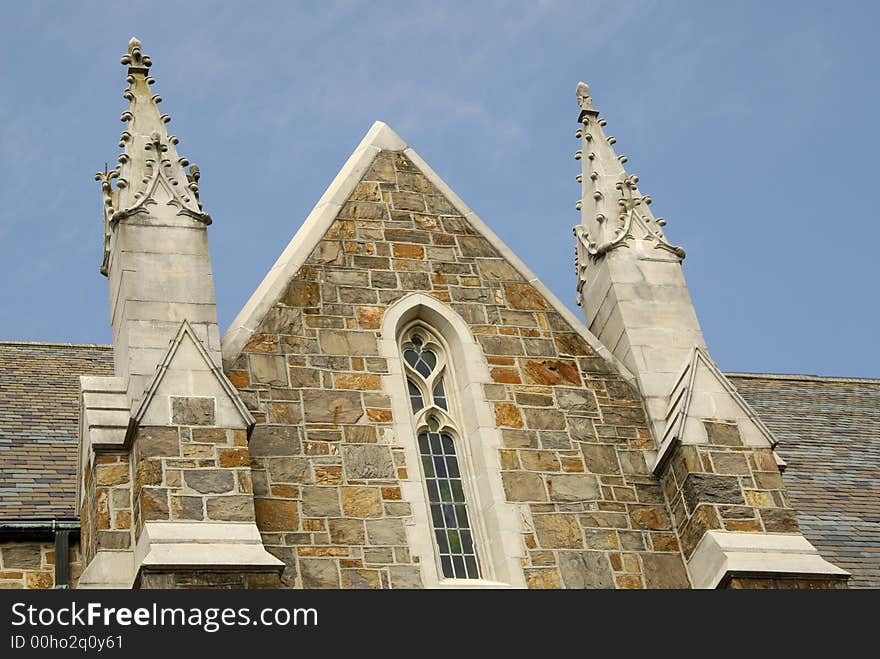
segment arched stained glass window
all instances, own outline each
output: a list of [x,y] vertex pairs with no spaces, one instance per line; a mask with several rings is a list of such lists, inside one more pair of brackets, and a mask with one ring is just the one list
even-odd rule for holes
[[441,571],[445,578],[480,579],[480,563],[468,506],[467,485],[464,481],[457,447],[460,431],[452,412],[448,392],[449,379],[446,354],[439,340],[422,325],[414,325],[404,332],[401,342],[408,392],[414,421],[435,543]]

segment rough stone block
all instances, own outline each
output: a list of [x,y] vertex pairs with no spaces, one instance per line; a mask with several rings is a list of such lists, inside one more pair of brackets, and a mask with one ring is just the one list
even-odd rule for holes
[[341,513],[338,488],[332,487],[313,486],[302,488],[302,511],[304,516],[309,517],[320,517],[339,516]]
[[386,545],[403,546],[407,544],[406,534],[404,528],[402,520],[395,518],[384,518],[382,519],[370,519],[365,522],[367,537],[370,543],[376,545]]
[[564,587],[570,589],[609,589],[614,587],[611,569],[606,555],[601,552],[558,552],[558,565]]
[[646,553],[641,555],[643,570],[643,574],[647,588],[656,589],[686,589],[691,586],[682,560],[678,553],[672,554]]
[[684,498],[690,511],[694,511],[699,504],[744,504],[743,494],[738,478],[731,476],[722,476],[713,474],[691,473],[686,478],[682,490]]
[[423,588],[421,577],[420,568],[416,565],[393,565],[388,568],[392,589],[419,589]]
[[200,493],[210,493],[217,494],[231,492],[235,485],[233,472],[225,469],[197,469],[195,470],[184,470],[184,481],[188,487]]
[[306,423],[339,424],[356,424],[364,414],[364,409],[360,393],[337,390],[303,390],[303,406]]
[[3,546],[2,551],[3,566],[5,569],[36,570],[40,569],[41,565],[41,545],[37,543],[16,543]]
[[299,562],[303,588],[310,589],[339,589],[340,583],[338,564],[336,559],[323,559],[301,558]]
[[254,382],[284,387],[288,386],[288,372],[285,357],[267,354],[251,354],[248,356],[250,364],[250,371]]
[[209,497],[206,501],[206,505],[207,515],[209,519],[219,521],[250,521],[254,520],[254,499],[249,495],[231,495],[225,496]]
[[347,475],[349,479],[388,479],[396,477],[389,447],[371,444],[360,444],[358,445],[346,445],[342,447],[343,464]]
[[552,513],[534,515],[534,522],[536,534],[541,547],[550,549],[559,548],[583,548],[582,533],[573,514],[565,514]]
[[172,411],[172,423],[179,425],[201,426],[214,425],[215,421],[215,401],[213,398],[201,397],[171,397]]
[[732,424],[703,421],[707,433],[709,444],[727,446],[743,446],[741,435],[736,424]]
[[502,480],[507,500],[513,502],[542,501],[547,501],[547,495],[540,475],[524,471],[513,471],[511,472],[502,472]]
[[145,487],[140,490],[139,496],[140,510],[140,518],[145,521],[158,520],[167,520],[169,515],[168,490],[163,488],[155,488]]
[[179,434],[177,428],[149,426],[145,426],[138,430],[136,441],[136,448],[139,458],[160,457],[179,457]]
[[257,425],[253,430],[248,447],[250,454],[255,457],[296,455],[301,453],[301,445],[298,428],[289,426],[281,426]]
[[578,474],[559,474],[546,477],[551,501],[582,501],[595,500],[601,498],[599,483],[595,476]]
[[382,502],[379,488],[375,487],[347,486],[341,488],[341,494],[343,513],[344,515],[355,518],[369,518],[382,516],[383,510]]

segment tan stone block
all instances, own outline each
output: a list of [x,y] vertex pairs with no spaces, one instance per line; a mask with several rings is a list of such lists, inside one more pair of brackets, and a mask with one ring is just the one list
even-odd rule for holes
[[562,588],[558,571],[554,568],[542,568],[540,569],[525,569],[526,575],[528,589],[557,589]]
[[494,382],[505,384],[521,384],[521,378],[518,370],[509,368],[493,368],[491,371],[491,377]]
[[379,571],[374,569],[344,569],[341,571],[342,577],[342,588],[347,589],[381,589]]
[[54,575],[50,572],[28,572],[26,575],[26,587],[29,589],[49,589],[54,588]]
[[366,201],[377,202],[381,201],[381,197],[378,183],[361,181],[356,186],[350,197],[350,201]]
[[224,468],[250,466],[250,456],[249,451],[245,448],[238,448],[236,449],[221,449],[218,456],[219,460],[219,466]]
[[526,375],[526,380],[528,384],[549,385],[569,384],[581,386],[581,380],[577,365],[573,361],[553,359],[522,359],[521,363],[523,371]]
[[118,464],[114,465],[98,465],[96,469],[96,484],[99,486],[110,486],[124,484],[129,482],[130,472],[128,464]]
[[396,243],[392,245],[392,255],[397,258],[416,259],[423,259],[425,254],[422,246],[417,244],[401,243]]
[[229,442],[227,432],[224,428],[192,428],[192,441],[198,443],[212,443],[216,444]]
[[390,410],[367,408],[366,411],[369,420],[375,423],[389,423],[393,420],[392,413]]
[[513,309],[522,310],[552,310],[551,306],[543,296],[534,287],[529,284],[505,283],[503,286],[508,305]]
[[248,371],[231,371],[225,374],[234,387],[239,388],[246,388],[250,386],[250,381]]
[[299,510],[296,502],[278,499],[254,498],[254,511],[257,525],[262,532],[283,531],[296,531],[299,526]]
[[640,575],[620,575],[615,578],[615,582],[618,589],[645,589]]
[[513,428],[523,428],[523,423],[519,409],[515,404],[507,403],[494,403],[496,421],[497,425]]
[[572,333],[554,333],[553,338],[557,348],[560,354],[576,356],[592,356],[596,354],[583,337],[578,334]]
[[342,467],[336,466],[317,466],[314,468],[315,476],[315,483],[319,485],[340,485],[343,481],[343,472]]
[[299,486],[295,485],[277,484],[270,485],[270,494],[274,497],[289,499],[298,499],[301,495],[301,490]]
[[362,329],[377,329],[381,326],[381,322],[384,314],[384,307],[357,306],[356,311],[359,327]]
[[559,471],[559,463],[555,453],[551,451],[537,450],[521,450],[519,454],[520,461],[524,469],[531,471]]
[[575,515],[569,514],[549,513],[551,514],[537,514],[533,516],[537,538],[542,548],[583,548],[583,542],[581,530],[577,523]]
[[96,509],[96,528],[102,530],[110,529],[109,491],[105,488],[101,488],[96,491],[96,497],[95,501]]
[[181,449],[182,457],[186,458],[207,459],[214,459],[214,448],[212,445],[198,444],[183,444]]
[[547,501],[547,496],[543,481],[538,474],[531,473],[524,471],[513,471],[509,472],[502,472],[502,481],[507,500],[513,502],[538,501]]
[[340,389],[367,390],[382,390],[381,379],[379,375],[360,373],[340,373],[335,376],[335,388]]
[[382,502],[379,488],[372,487],[352,486],[349,486],[340,488],[343,514],[350,517],[365,518],[380,517],[383,512]]
[[746,501],[749,505],[756,507],[775,507],[775,502],[770,492],[750,490],[745,490],[744,493]]
[[278,353],[278,339],[276,335],[270,334],[259,333],[253,334],[242,350],[244,352],[251,352],[274,353]]
[[140,512],[140,518],[145,521],[158,520],[167,520],[169,516],[168,489],[145,487],[141,489],[139,496]]

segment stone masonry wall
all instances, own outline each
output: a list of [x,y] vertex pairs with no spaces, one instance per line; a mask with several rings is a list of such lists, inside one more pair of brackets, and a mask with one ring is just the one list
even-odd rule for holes
[[174,400],[172,419],[175,426],[149,426],[140,428],[133,446],[136,462],[134,501],[136,537],[140,535],[145,521],[253,521],[254,515],[246,431],[214,427],[213,399],[182,398]]
[[707,419],[704,423],[709,440],[708,444],[678,446],[663,473],[662,479],[684,555],[689,558],[706,531],[716,529],[751,532],[798,533],[799,529],[794,512],[790,507],[779,470],[771,450],[744,446],[736,424]]
[[131,468],[128,453],[120,451],[102,451],[95,455],[93,464],[86,464],[84,482],[84,497],[80,513],[81,525],[81,540],[85,565],[89,564],[98,550],[127,550],[131,548],[132,507],[131,502]]
[[522,566],[531,588],[629,588],[690,586],[661,486],[646,464],[645,451],[655,449],[639,397],[516,270],[472,227],[402,153],[381,152],[324,237],[227,373],[258,421],[249,444],[257,522],[268,550],[286,562],[285,586],[340,588],[422,587],[416,557],[411,554],[405,532],[412,505],[402,499],[400,482],[417,478],[416,466],[404,464],[404,438],[393,437],[391,404],[380,377],[389,367],[377,350],[378,331],[386,306],[409,292],[421,291],[446,303],[465,319],[481,347],[494,383],[483,386],[504,439],[500,457],[505,495],[522,513]]
[[[53,542],[30,542],[8,541],[0,543],[0,589],[55,589],[55,547]],[[82,565],[79,542],[71,542],[69,546],[69,588],[76,588],[82,569]]]

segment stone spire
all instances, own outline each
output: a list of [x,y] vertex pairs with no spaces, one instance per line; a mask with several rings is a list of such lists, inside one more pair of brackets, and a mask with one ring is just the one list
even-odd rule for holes
[[663,229],[665,221],[652,215],[650,197],[641,193],[638,186],[639,178],[625,169],[627,157],[614,152],[615,137],[605,134],[606,121],[593,106],[588,85],[582,82],[577,85],[578,119],[580,126],[575,133],[581,145],[574,157],[582,162],[582,171],[577,177],[582,189],[582,199],[577,202],[582,221],[574,229],[576,239],[577,303],[582,306],[587,327],[637,376],[657,436],[663,435],[669,395],[674,378],[695,347],[705,348],[705,343],[689,294],[680,263],[685,255],[684,249],[669,243]]
[[[78,472],[78,508],[83,511],[84,570],[79,587],[168,587],[178,580],[211,586],[216,574],[236,573],[239,587],[278,584],[283,564],[263,548],[255,516],[247,443],[256,421],[221,368],[220,342],[207,228],[211,221],[198,200],[198,169],[176,153],[177,138],[167,134],[168,116],[159,113],[160,96],[151,94],[150,58],[143,53],[140,41],[133,37],[121,61],[127,68],[129,108],[121,115],[127,129],[122,134],[118,167],[98,173],[104,198],[104,257],[101,271],[108,277],[114,361],[114,377],[81,379],[82,417]],[[104,465],[113,463],[117,478],[103,478]],[[126,483],[109,497],[108,486]]]
[[582,173],[577,177],[582,186],[583,196],[577,205],[582,217],[581,224],[573,230],[578,239],[578,304],[582,304],[582,294],[588,262],[599,259],[609,252],[621,247],[635,247],[635,241],[646,241],[645,250],[663,250],[680,262],[685,256],[685,249],[669,244],[662,227],[666,224],[664,218],[655,218],[650,209],[651,197],[641,194],[638,188],[639,176],[628,174],[624,166],[628,159],[625,155],[617,155],[613,146],[617,138],[605,135],[606,122],[593,107],[588,85],[580,81],[577,87],[577,99],[580,110],[578,120],[581,124],[575,135],[583,143],[575,157],[582,161]]
[[[120,137],[119,145],[124,151],[119,155],[117,167],[111,171],[105,170],[96,174],[96,180],[101,181],[104,200],[105,232],[105,247],[101,273],[107,275],[109,266],[109,238],[116,223],[121,219],[139,214],[149,215],[151,206],[169,205],[177,215],[187,216],[206,225],[211,223],[211,217],[202,210],[198,194],[199,168],[177,153],[178,137],[168,134],[166,127],[171,117],[160,112],[158,105],[162,100],[161,96],[151,93],[150,86],[156,81],[148,75],[152,59],[143,53],[141,42],[133,36],[128,45],[128,51],[121,58],[121,63],[128,67],[127,81],[129,85],[122,95],[130,104],[120,117],[127,125]],[[116,185],[114,190],[111,184],[115,179]]]
[[[625,171],[626,156],[614,153],[615,138],[605,134],[605,122],[594,107],[586,83],[577,84],[580,151],[575,155],[584,165],[578,179],[582,186],[581,223],[573,230],[577,238],[578,304],[582,305],[586,326],[636,377],[653,432],[656,451],[652,466],[672,507],[678,540],[693,586],[704,588],[722,587],[746,573],[772,579],[774,575],[808,575],[822,583],[839,584],[846,574],[825,561],[799,532],[794,514],[787,506],[773,448],[777,441],[710,358],[681,268],[684,250],[671,244],[665,236],[663,219],[653,217],[650,198],[639,191],[638,177]],[[758,488],[777,490],[772,495]]]
[[97,173],[103,193],[104,253],[100,271],[110,279],[110,298],[116,375],[124,380],[133,414],[182,322],[187,321],[213,358],[219,364],[219,333],[217,328],[215,298],[206,228],[212,221],[199,202],[199,169],[177,153],[178,137],[168,134],[169,115],[161,113],[158,106],[162,99],[149,88],[156,82],[149,74],[152,61],[134,36],[120,62],[127,68],[127,87],[123,94],[129,105],[120,118],[126,125],[118,143],[123,150],[114,169]]

